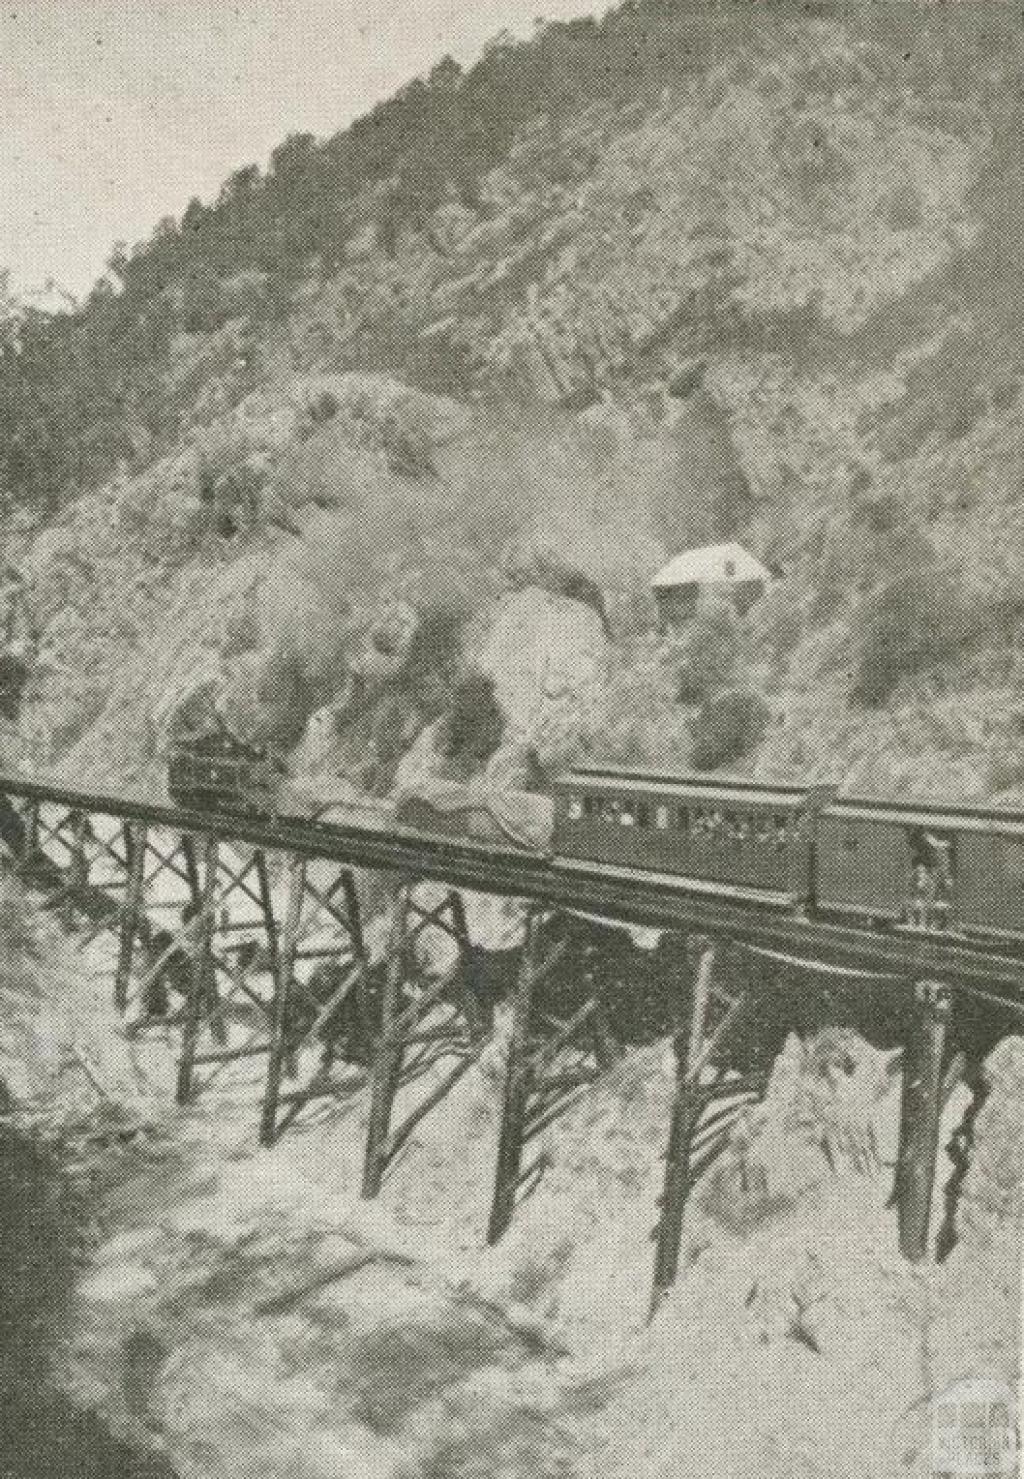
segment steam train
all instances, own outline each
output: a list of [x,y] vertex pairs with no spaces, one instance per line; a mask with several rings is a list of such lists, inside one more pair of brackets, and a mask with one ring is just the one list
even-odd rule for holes
[[642,880],[812,916],[892,929],[1024,942],[1024,815],[976,807],[940,807],[838,795],[835,787],[762,784],[738,778],[585,765],[554,781],[549,793],[488,793],[479,786],[443,783],[371,808],[341,801],[323,803],[315,785],[297,786],[271,752],[219,736],[171,751],[168,786],[173,799],[188,809],[278,817],[328,829],[336,821],[383,826],[414,834],[516,847],[560,869],[626,880]]
[[267,747],[246,744],[234,738],[226,729],[218,730],[172,745],[169,752],[167,786],[170,795],[178,804],[195,811],[222,811],[257,817],[273,815],[278,809],[281,787],[287,775],[286,763]]

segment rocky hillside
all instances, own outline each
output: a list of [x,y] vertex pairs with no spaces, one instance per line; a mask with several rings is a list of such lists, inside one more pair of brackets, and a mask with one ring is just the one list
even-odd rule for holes
[[[31,674],[9,751],[30,763],[116,784],[155,784],[167,735],[217,708],[235,728],[293,749],[304,767],[343,773],[376,791],[423,772],[530,780],[584,751],[662,763],[750,765],[766,775],[835,775],[860,789],[1013,796],[1024,778],[1021,387],[1024,376],[1019,321],[1024,185],[1020,29],[1003,6],[722,12],[640,0],[597,22],[547,27],[529,44],[498,43],[470,74],[446,64],[335,141],[289,140],[269,169],[233,176],[215,207],[196,207],[111,264],[113,276],[75,316],[8,312],[0,377],[12,598],[32,636]],[[648,580],[666,554],[713,536],[738,537],[783,574],[745,620],[711,607],[671,644],[657,637]]]

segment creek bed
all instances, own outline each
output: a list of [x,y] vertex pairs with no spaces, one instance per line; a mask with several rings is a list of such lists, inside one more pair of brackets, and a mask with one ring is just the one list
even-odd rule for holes
[[79,1411],[57,1391],[50,1378],[52,1354],[75,1281],[82,1211],[53,1154],[0,1125],[0,1479],[175,1479],[168,1466],[117,1441],[94,1415]]

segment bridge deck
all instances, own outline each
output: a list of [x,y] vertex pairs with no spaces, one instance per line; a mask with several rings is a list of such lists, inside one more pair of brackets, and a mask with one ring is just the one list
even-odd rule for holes
[[437,836],[379,822],[319,823],[300,817],[259,818],[226,813],[199,813],[136,797],[76,789],[52,782],[0,775],[0,794],[37,802],[61,804],[74,811],[251,843],[264,849],[433,880],[498,895],[519,897],[556,908],[584,911],[625,922],[722,936],[774,950],[807,964],[844,965],[852,970],[904,979],[934,976],[989,990],[1011,1005],[1024,1005],[1024,952],[1015,952],[1012,942],[971,941],[952,935],[883,932],[846,923],[800,917],[789,909],[723,891],[714,897],[646,873],[617,869],[614,877],[585,862],[578,863],[490,843]]
[[[342,821],[198,812],[138,797],[83,790],[44,780],[0,776],[0,831],[29,879],[47,886],[49,906],[66,911],[67,929],[75,928],[77,912],[120,936],[113,997],[137,1031],[153,1019],[181,1026],[176,1098],[190,1104],[226,1064],[265,1057],[259,1140],[272,1146],[310,1101],[349,1095],[352,1084],[333,1073],[335,1064],[369,1073],[370,1102],[361,1192],[376,1197],[390,1166],[423,1121],[478,1060],[492,1029],[459,889],[519,898],[526,904],[524,937],[517,961],[488,1240],[502,1237],[518,1203],[544,1173],[549,1153],[536,1139],[621,1053],[608,1007],[610,995],[628,984],[605,975],[605,947],[581,930],[581,918],[667,928],[689,935],[671,1000],[677,1069],[657,1226],[653,1312],[677,1277],[684,1206],[698,1179],[730,1142],[730,1120],[715,1096],[731,1102],[737,1081],[726,1072],[731,1039],[754,1004],[760,971],[730,970],[733,945],[777,963],[834,977],[853,990],[883,984],[903,1017],[905,1064],[894,1188],[902,1251],[913,1260],[926,1257],[941,1115],[956,1058],[945,1064],[954,985],[1024,1013],[1024,944],[886,929],[803,915],[784,897],[423,832],[367,814]],[[398,875],[383,958],[372,961],[367,952],[354,867]],[[439,976],[424,976],[415,961],[417,936],[434,927],[448,935],[456,958]],[[287,906],[275,905],[267,854],[286,860]],[[179,931],[154,928],[148,909],[180,912]],[[423,879],[445,884],[441,902],[425,902],[416,884]],[[182,897],[157,900],[146,893],[159,877]],[[244,898],[254,917],[239,921],[226,904]],[[94,876],[101,861],[116,874],[113,885]],[[142,976],[132,968],[137,941],[143,946]],[[755,1099],[763,1092],[764,1074],[746,1086]],[[800,991],[799,974],[783,979]]]

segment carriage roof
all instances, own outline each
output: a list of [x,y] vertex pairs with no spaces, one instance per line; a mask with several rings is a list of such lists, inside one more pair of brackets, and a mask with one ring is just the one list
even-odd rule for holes
[[813,790],[805,787],[772,784],[768,786],[732,777],[661,773],[657,771],[608,767],[582,766],[556,780],[555,789],[562,792],[572,791],[617,796],[630,793],[696,803],[727,806],[736,809],[753,808],[779,810],[799,809],[807,805],[814,794]]
[[867,797],[841,796],[833,799],[822,811],[824,818],[917,827],[934,832],[963,831],[979,831],[1024,837],[1024,812],[991,807],[957,806],[930,806],[920,801],[894,801]]

